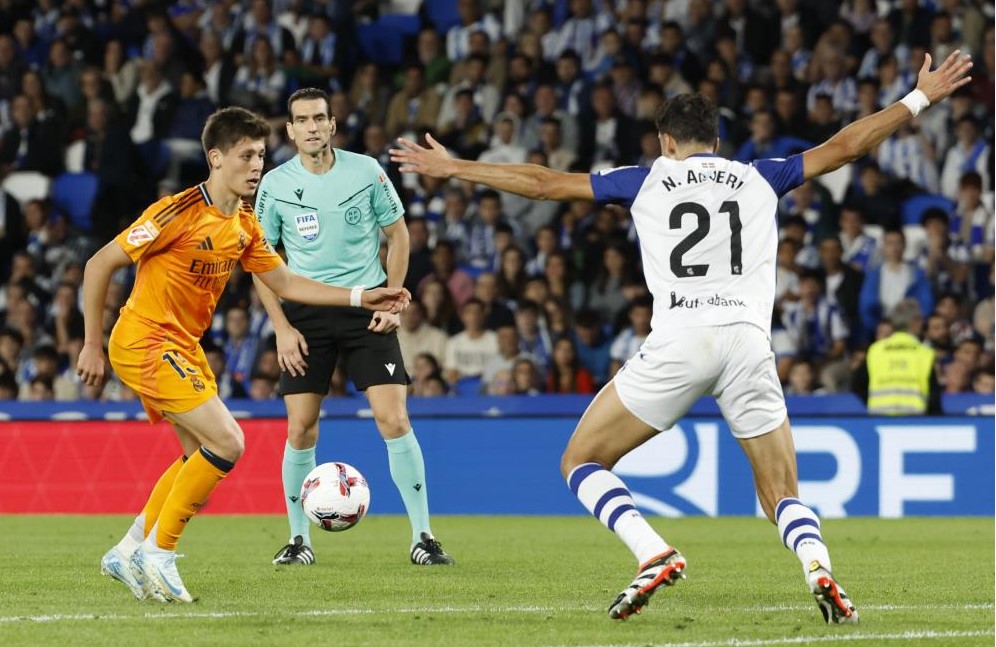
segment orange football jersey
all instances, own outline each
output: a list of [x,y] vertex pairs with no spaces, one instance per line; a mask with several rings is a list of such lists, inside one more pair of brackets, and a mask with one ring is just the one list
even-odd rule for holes
[[138,265],[135,282],[117,325],[137,324],[162,332],[180,346],[194,347],[210,324],[219,298],[237,261],[248,272],[264,272],[276,268],[283,262],[268,243],[251,206],[243,201],[237,214],[226,216],[214,207],[203,183],[178,194],[161,199],[148,208],[134,223],[114,238]]

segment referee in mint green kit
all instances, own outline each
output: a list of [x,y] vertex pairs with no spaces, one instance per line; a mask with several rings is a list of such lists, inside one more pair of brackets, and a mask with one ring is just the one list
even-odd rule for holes
[[[288,438],[283,460],[282,479],[290,527],[290,541],[274,557],[273,564],[313,564],[315,559],[310,541],[308,521],[298,498],[304,477],[316,466],[315,450],[321,402],[328,392],[332,374],[340,355],[356,388],[366,392],[378,429],[386,444],[391,475],[402,497],[412,527],[410,562],[419,565],[442,565],[455,563],[431,533],[423,457],[407,413],[406,400],[408,380],[396,332],[400,316],[387,313],[371,313],[359,307],[324,307],[284,302],[258,280],[254,284],[274,325],[281,374],[280,387],[287,410]],[[266,174],[259,187],[255,209],[270,244],[283,243],[289,268],[312,279],[339,286],[353,286],[357,306],[362,288],[403,285],[408,265],[409,241],[398,194],[376,159],[330,147],[330,141],[337,128],[326,91],[308,87],[294,92],[288,101],[287,133],[299,154]],[[388,240],[387,273],[382,268],[379,255],[381,230]]]

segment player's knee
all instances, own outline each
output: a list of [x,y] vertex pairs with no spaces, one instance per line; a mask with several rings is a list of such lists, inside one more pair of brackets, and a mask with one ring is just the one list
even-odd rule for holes
[[587,463],[597,463],[607,468],[611,470],[611,466],[605,464],[605,460],[586,452],[581,451],[570,443],[562,455],[560,463],[560,468],[563,478],[567,479],[573,470],[580,465]]
[[233,421],[226,427],[225,431],[218,440],[219,448],[222,457],[233,463],[237,462],[242,456],[245,450],[245,442],[244,435],[240,426]]
[[403,408],[399,409],[393,409],[386,411],[376,411],[374,414],[376,425],[384,438],[398,438],[408,433],[411,429],[410,421],[406,411]]

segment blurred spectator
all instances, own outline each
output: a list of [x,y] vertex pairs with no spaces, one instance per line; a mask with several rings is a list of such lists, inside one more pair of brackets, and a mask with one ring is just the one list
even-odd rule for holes
[[225,361],[225,370],[232,375],[233,380],[244,385],[251,389],[250,379],[258,345],[258,339],[249,335],[249,319],[247,310],[241,306],[232,306],[225,313],[225,339],[224,343]]
[[113,39],[108,41],[105,47],[102,71],[103,78],[111,87],[116,107],[121,110],[127,103],[138,84],[138,65],[134,59],[128,58],[123,41],[117,39]]
[[417,299],[413,299],[410,304],[401,315],[401,325],[397,330],[405,366],[409,372],[413,371],[416,355],[428,354],[439,360],[446,356],[446,348],[448,337],[445,332],[427,323],[425,309],[422,303]]
[[597,313],[593,310],[587,309],[578,312],[575,318],[575,346],[580,364],[590,372],[597,386],[603,384],[608,380],[611,360],[610,355],[610,341],[605,334]]
[[204,153],[200,137],[203,125],[215,108],[208,96],[202,78],[191,72],[186,72],[181,76],[179,99],[175,114],[170,125],[165,144],[169,152],[169,164],[165,179],[173,193],[181,189],[181,171],[184,164],[199,162],[203,167]]
[[62,168],[62,145],[59,140],[60,134],[58,130],[46,126],[37,120],[30,101],[25,95],[17,95],[11,102],[11,127],[0,137],[0,179],[11,172],[26,171],[34,171],[50,176],[58,174]]
[[515,326],[518,332],[519,344],[519,350],[533,358],[534,363],[541,369],[549,365],[552,353],[552,346],[550,336],[540,312],[540,307],[536,302],[529,300],[522,300],[517,304],[515,312]]
[[612,342],[610,349],[610,364],[608,378],[613,377],[627,360],[635,354],[646,340],[650,332],[650,328],[652,312],[652,301],[647,297],[634,302],[629,306],[628,317],[630,325],[619,333]]
[[451,61],[443,50],[443,45],[439,35],[433,27],[427,25],[419,32],[416,42],[416,55],[418,62],[425,68],[425,82],[428,87],[434,87],[447,82],[450,76]]
[[47,50],[45,41],[36,34],[34,26],[31,20],[25,17],[14,20],[12,34],[16,42],[16,50],[18,58],[22,61],[31,69],[40,69],[44,64],[47,57]]
[[12,373],[0,373],[0,401],[12,401],[18,399],[18,383]]
[[587,306],[597,311],[604,321],[611,322],[615,321],[616,315],[626,307],[627,300],[622,288],[633,279],[632,259],[624,246],[619,244],[615,244],[606,248],[603,254],[601,266],[597,273],[593,284],[589,287]]
[[994,386],[996,386],[996,379],[994,381],[993,368],[991,365],[987,368],[981,369],[975,372],[972,382],[972,391],[977,394],[985,394],[992,395],[994,392]]
[[982,178],[977,172],[969,172],[962,175],[959,184],[957,207],[951,218],[951,235],[953,243],[963,248],[967,259],[974,262],[993,263],[993,231],[994,225],[992,208],[982,201]]
[[815,272],[805,272],[799,279],[799,300],[783,305],[782,319],[783,325],[791,341],[797,357],[813,362],[834,361],[842,358],[845,351],[849,331],[840,310],[823,295],[824,284],[821,275]]
[[883,312],[888,312],[906,298],[914,298],[918,302],[921,312],[932,312],[934,301],[929,281],[923,270],[903,260],[905,248],[905,237],[901,229],[885,232],[882,246],[883,262],[881,266],[869,270],[866,274],[860,297],[861,322],[866,336],[870,336]]
[[777,136],[775,116],[771,112],[763,110],[754,113],[751,118],[750,123],[751,136],[734,155],[732,159],[745,162],[763,158],[784,158],[811,147],[809,142],[791,137]]
[[507,324],[499,327],[495,330],[498,352],[489,358],[484,365],[481,376],[482,380],[482,391],[489,394],[502,395],[511,385],[511,373],[515,360],[523,354],[520,347],[520,339],[518,331],[514,324]]
[[492,42],[497,41],[502,35],[500,22],[490,13],[484,13],[479,0],[456,0],[460,22],[449,29],[446,35],[446,55],[452,61],[462,60],[469,52],[469,39],[471,34],[483,30],[489,37]]
[[869,347],[866,362],[855,374],[854,391],[866,400],[869,413],[876,415],[900,415],[935,414],[940,413],[940,392],[934,366],[934,351],[922,344],[918,338],[922,323],[920,307],[915,299],[904,299],[889,311],[889,320],[896,329],[890,336],[875,342]]
[[390,139],[402,136],[411,139],[416,137],[418,132],[433,128],[440,110],[441,100],[439,95],[433,87],[426,85],[425,70],[421,64],[411,63],[404,68],[402,87],[391,98],[388,104],[385,120],[385,128]]
[[944,366],[942,376],[944,394],[959,394],[969,392],[972,388],[972,371],[970,367],[959,361],[952,361]]
[[858,170],[858,182],[849,186],[844,199],[843,209],[858,210],[863,222],[888,228],[895,228],[899,226],[899,206],[895,196],[890,189],[888,179],[875,162],[870,161]]
[[788,383],[784,391],[786,395],[814,395],[825,391],[817,385],[816,375],[814,367],[812,363],[805,359],[798,359],[793,361],[791,369],[789,370]]
[[429,228],[425,218],[410,217],[406,224],[409,235],[409,255],[408,270],[404,286],[414,295],[417,286],[422,279],[432,273],[433,269],[431,258],[432,253],[429,247]]
[[591,96],[591,113],[582,115],[580,122],[580,139],[578,151],[578,162],[585,168],[594,168],[596,164],[615,166],[631,164],[640,156],[638,145],[639,140],[636,122],[618,109],[616,99],[611,86],[601,83],[593,89]]
[[270,376],[260,373],[253,373],[249,381],[249,397],[254,400],[267,400],[276,399],[278,395],[277,390],[277,380]]
[[499,299],[498,279],[494,272],[483,272],[476,278],[473,296],[483,303],[485,315],[485,327],[491,330],[497,330],[503,326],[514,325],[514,317],[511,310]]
[[65,40],[57,39],[50,44],[47,64],[41,69],[46,92],[59,99],[67,110],[74,110],[82,100],[79,84],[82,67],[74,58]]
[[173,88],[163,77],[160,69],[153,63],[145,61],[140,66],[140,81],[137,91],[130,100],[128,108],[128,121],[130,125],[130,137],[139,149],[146,169],[151,173],[153,181],[161,174],[165,172],[165,161],[160,147],[163,140],[168,134],[175,112],[178,97]]
[[15,39],[8,34],[0,34],[0,102],[5,102],[10,100],[19,92],[21,84],[21,78],[28,67],[23,59],[17,55]]
[[560,337],[554,344],[552,360],[547,373],[546,393],[572,393],[589,394],[595,391],[593,378],[588,370],[581,366],[574,342],[570,337]]
[[228,105],[229,99],[229,93],[238,69],[225,49],[222,38],[215,31],[206,30],[201,33],[199,44],[199,52],[204,60],[203,72],[202,76],[209,99],[216,105]]
[[862,272],[843,262],[843,249],[839,238],[829,237],[819,242],[820,270],[825,286],[825,292],[828,303],[839,311],[853,341],[857,341],[857,332],[859,328],[859,298],[864,277]]
[[515,360],[512,370],[512,395],[536,395],[540,393],[542,382],[542,378],[540,370],[534,361],[528,357],[521,356]]
[[543,275],[547,282],[551,296],[561,302],[571,311],[579,311],[583,305],[585,297],[585,286],[575,279],[573,266],[565,253],[559,250],[554,250],[547,256]]
[[525,268],[525,256],[521,249],[515,246],[509,246],[501,253],[499,269],[496,275],[496,288],[498,297],[512,303],[524,296],[524,290],[528,277]]
[[371,123],[382,124],[390,97],[387,89],[381,82],[379,67],[375,63],[365,62],[360,64],[353,77],[349,92],[350,103],[362,116],[364,125]]
[[436,244],[432,254],[433,273],[429,275],[419,284],[418,289],[422,291],[430,280],[438,280],[447,288],[453,301],[457,307],[462,306],[471,296],[473,292],[473,279],[464,271],[456,267],[454,244],[447,240],[440,240]]
[[489,189],[482,192],[478,199],[477,210],[477,217],[469,229],[466,252],[468,262],[473,266],[480,269],[498,270],[505,260],[499,257],[499,251],[496,247],[495,234],[498,227],[502,224],[508,222],[503,218],[501,197],[498,192]]
[[96,100],[89,103],[87,110],[87,121],[83,144],[83,169],[98,176],[98,189],[91,215],[94,231],[101,240],[109,240],[123,228],[123,222],[134,218],[133,209],[136,204],[135,186],[139,171],[137,153],[125,125],[120,120],[112,120],[110,107],[104,101]]
[[247,398],[248,394],[244,384],[232,378],[232,374],[226,369],[226,358],[224,350],[212,342],[202,342],[208,363],[217,383],[219,397],[223,399],[234,398]]
[[450,390],[441,376],[441,360],[430,353],[420,353],[414,356],[411,365],[406,365],[412,384],[412,396],[427,396],[431,390],[428,385],[433,378],[437,378],[443,383],[443,391],[437,395],[444,395]]
[[972,116],[964,115],[954,123],[955,142],[944,157],[943,170],[940,181],[940,193],[953,200],[959,200],[960,179],[967,173],[974,172],[980,176],[983,191],[992,189],[992,181],[989,170],[992,157],[992,148],[983,135],[976,120]]
[[54,381],[59,375],[59,355],[54,346],[48,345],[39,345],[34,350],[26,366],[26,376],[31,382],[22,384],[19,397],[22,401],[55,400]]
[[420,285],[418,295],[425,307],[427,323],[451,335],[459,331],[461,327],[457,314],[457,307],[450,292],[444,283],[429,275]]
[[232,103],[261,113],[265,116],[272,117],[282,114],[285,109],[283,102],[287,92],[287,76],[278,64],[278,60],[270,40],[263,38],[255,38],[249,53],[235,75],[229,98]]
[[484,306],[479,300],[471,298],[462,305],[460,312],[464,330],[450,338],[447,345],[445,358],[443,364],[445,376],[448,382],[454,383],[463,378],[481,376],[488,361],[499,353],[497,334],[484,328]]
[[918,254],[918,265],[925,273],[935,294],[951,292],[965,295],[968,291],[969,268],[966,262],[967,257],[955,258],[953,252],[959,251],[950,244],[950,225],[947,213],[943,209],[931,208],[924,212],[921,223],[926,233],[926,240],[923,248]]
[[448,109],[441,109],[438,123],[438,141],[452,150],[462,159],[475,159],[486,148],[487,136],[487,125],[478,108],[474,103],[474,91],[464,86],[453,93]]
[[845,205],[841,210],[839,218],[840,233],[839,238],[843,251],[843,261],[856,270],[862,272],[867,272],[870,268],[878,266],[881,261],[881,255],[875,240],[865,232],[863,212],[855,207]]
[[937,193],[939,185],[939,174],[932,147],[915,120],[905,124],[879,146],[877,154],[877,160],[882,169],[897,179],[909,181],[931,193]]
[[334,31],[329,17],[322,13],[313,13],[307,20],[307,31],[297,50],[305,73],[298,80],[302,87],[307,85],[326,86],[333,82],[339,82],[341,78],[341,71],[344,66],[350,64],[346,38]]
[[[293,50],[296,46],[293,35],[288,29],[280,25],[274,20],[271,8],[271,3],[264,0],[252,0],[248,13],[243,22],[243,27],[235,36],[229,47],[238,62],[242,63],[251,57],[255,43],[259,40],[265,40],[269,42],[271,50],[276,58],[280,59],[285,51]],[[219,19],[223,20],[224,12],[219,12]]]

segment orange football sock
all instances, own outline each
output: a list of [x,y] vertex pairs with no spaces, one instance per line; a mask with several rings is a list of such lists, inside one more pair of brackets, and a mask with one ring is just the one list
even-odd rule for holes
[[199,451],[189,458],[179,471],[172,487],[163,505],[157,520],[155,542],[158,547],[165,550],[174,550],[186,524],[196,513],[206,501],[214,489],[233,467],[233,463],[215,455],[202,446]]
[[144,516],[144,537],[147,537],[157,520],[164,503],[172,487],[181,468],[186,460],[186,456],[181,456],[164,471],[155,485],[142,512]]

